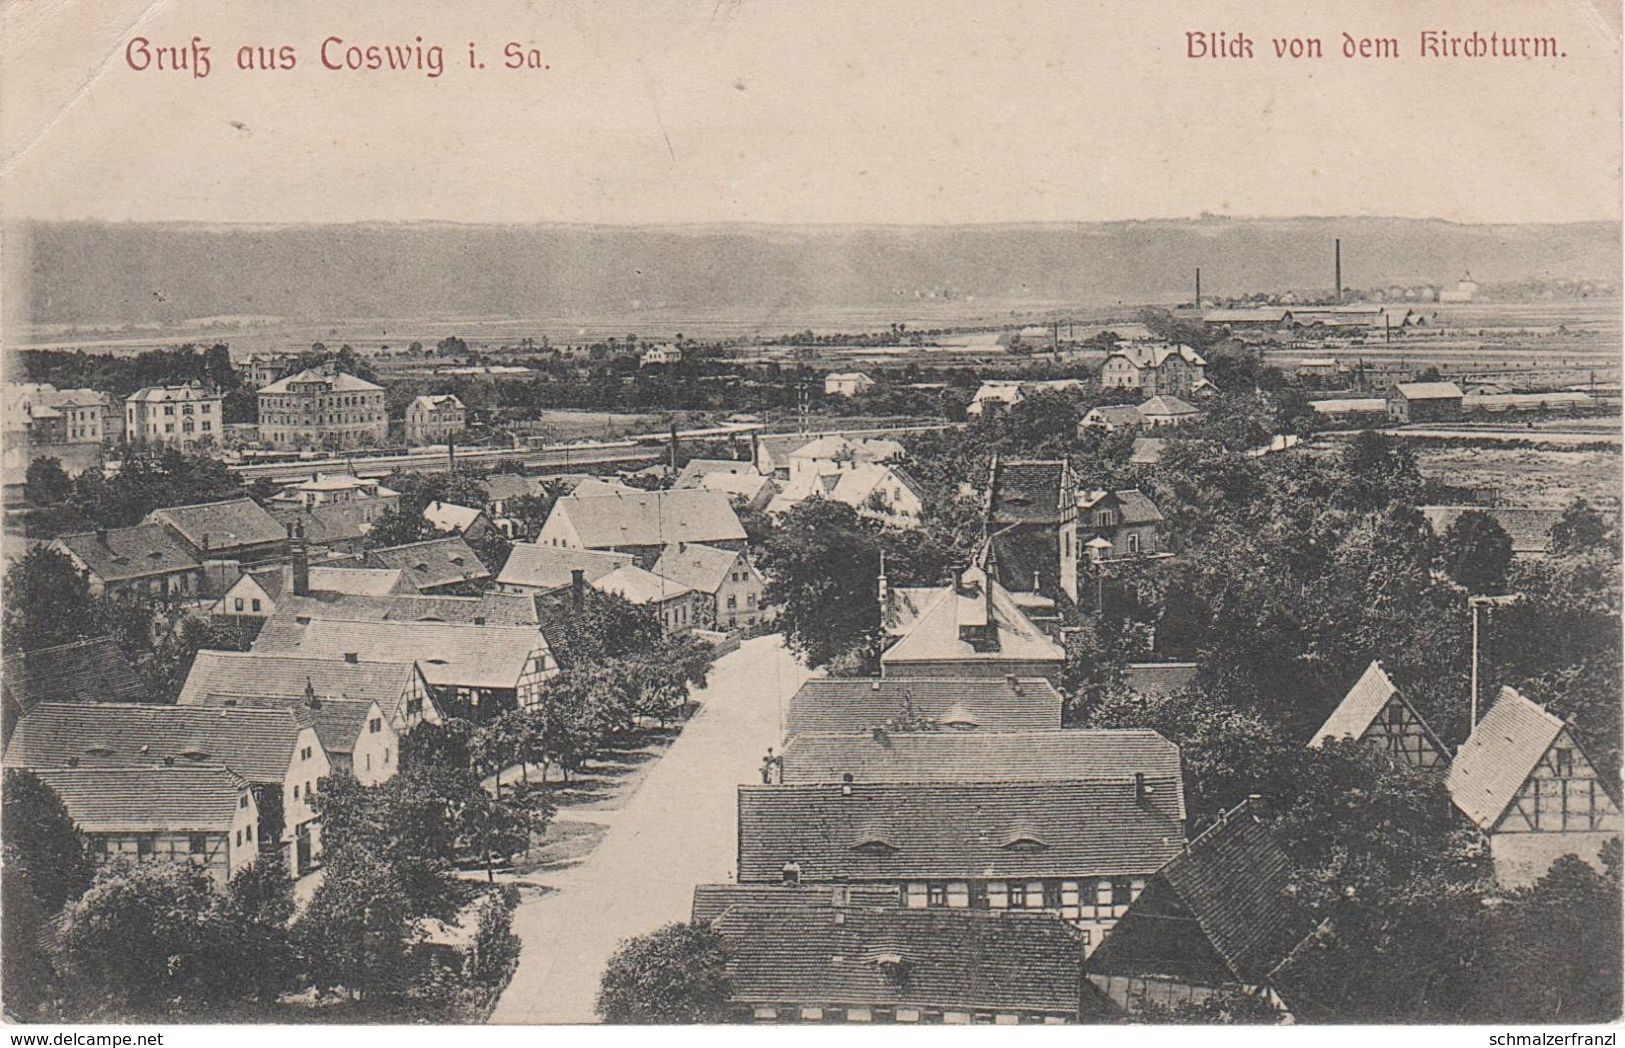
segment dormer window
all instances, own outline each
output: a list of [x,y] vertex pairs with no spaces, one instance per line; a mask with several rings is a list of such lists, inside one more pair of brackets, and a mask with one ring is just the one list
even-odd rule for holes
[[871,834],[861,837],[851,845],[852,850],[868,855],[877,856],[888,856],[897,852],[899,848],[895,843],[878,835]]
[[1018,832],[1008,836],[1000,846],[1007,850],[1021,852],[1031,852],[1045,850],[1050,846],[1045,841],[1033,834],[1025,832]]
[[97,757],[109,757],[113,756],[115,751],[109,746],[105,744],[94,744],[86,748],[85,752],[89,755]]

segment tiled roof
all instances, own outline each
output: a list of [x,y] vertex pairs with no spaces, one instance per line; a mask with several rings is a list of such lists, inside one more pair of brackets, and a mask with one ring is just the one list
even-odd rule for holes
[[739,879],[742,883],[780,880],[785,863],[798,863],[805,881],[827,881],[842,877],[863,881],[921,878],[1086,877],[1141,876],[1151,873],[1179,852],[1185,838],[1174,781],[1146,781],[1152,792],[1145,803],[1138,802],[1133,779],[1121,782],[1096,781],[1039,783],[788,785],[739,787]]
[[1169,662],[1165,663],[1132,663],[1125,666],[1124,675],[1125,683],[1129,690],[1139,695],[1168,694],[1190,686],[1196,678],[1198,667],[1195,662]]
[[[1189,973],[1177,969],[1202,962],[1195,950],[1169,957],[1166,947],[1182,940],[1181,923],[1193,923],[1228,970],[1229,980],[1248,985],[1261,986],[1311,929],[1308,916],[1289,894],[1292,874],[1288,858],[1259,818],[1244,804],[1226,814],[1163,867],[1088,963],[1091,972],[1175,976]],[[1170,890],[1175,899],[1162,897]]]
[[572,582],[572,570],[580,569],[589,583],[620,567],[633,563],[632,555],[597,551],[577,550],[527,543],[516,543],[511,546],[508,558],[497,578],[498,584],[532,587],[546,590],[569,586]]
[[1130,405],[1102,405],[1091,410],[1080,425],[1098,424],[1110,427],[1121,426],[1137,426],[1144,420],[1138,406]]
[[754,473],[711,472],[698,477],[695,483],[689,486],[711,491],[753,502],[777,490],[770,478]]
[[227,551],[241,547],[284,541],[287,537],[285,526],[252,499],[245,498],[158,509],[147,514],[146,522],[169,525],[198,551]]
[[55,646],[7,656],[0,671],[0,683],[9,699],[25,712],[40,702],[113,702],[138,700],[144,697],[144,689],[137,673],[112,636],[88,638]]
[[393,503],[374,499],[360,499],[347,502],[332,503],[311,507],[272,502],[268,509],[284,528],[291,522],[299,526],[303,538],[312,545],[329,545],[360,540],[369,532],[374,521],[387,512],[395,508]]
[[695,885],[690,923],[697,926],[709,925],[731,907],[743,905],[785,908],[800,906],[829,908],[844,892],[844,905],[867,907],[897,907],[901,905],[901,893],[896,885],[860,885],[848,886],[720,883]]
[[942,587],[935,601],[926,605],[908,632],[881,656],[882,664],[904,667],[911,662],[935,662],[952,660],[986,662],[1017,661],[1064,662],[1064,652],[1026,617],[1004,587],[993,582],[993,617],[998,643],[996,650],[981,650],[960,636],[958,609],[959,600],[954,586]]
[[1165,395],[1156,395],[1138,406],[1138,411],[1142,417],[1161,416],[1187,416],[1199,414],[1198,409],[1186,402],[1176,397]]
[[1397,687],[1388,676],[1379,661],[1374,659],[1308,742],[1309,748],[1320,748],[1328,737],[1335,740],[1360,738],[1392,697],[1399,694]]
[[258,392],[262,394],[277,394],[291,392],[290,387],[295,384],[318,383],[330,386],[332,392],[363,392],[382,391],[382,387],[348,373],[327,374],[317,369],[307,369],[297,374],[280,379],[261,388]]
[[209,696],[256,696],[295,700],[304,699],[307,682],[319,698],[339,698],[377,703],[386,712],[400,707],[417,671],[409,657],[388,661],[363,661],[352,664],[338,657],[320,657],[268,652],[230,652],[207,650],[199,651],[177,700],[178,705],[203,705]]
[[1011,461],[999,460],[994,466],[991,492],[992,522],[1000,525],[1014,523],[1056,523],[1071,512],[1074,498],[1071,473],[1067,461]]
[[480,581],[491,577],[490,572],[462,537],[451,536],[398,546],[368,550],[366,554],[366,566],[377,568],[396,568],[405,572],[410,580],[421,590],[463,582]]
[[91,572],[106,582],[117,582],[196,569],[201,566],[186,545],[160,524],[148,523],[130,527],[63,535],[55,540],[77,557]]
[[22,718],[5,753],[4,766],[36,769],[66,767],[73,757],[83,766],[125,767],[174,757],[225,765],[253,783],[282,783],[287,773],[300,730],[292,711],[253,709],[206,709],[194,706],[97,703],[48,703],[39,705]]
[[536,626],[480,626],[444,623],[359,621],[313,618],[306,626],[282,622],[267,623],[253,645],[254,652],[284,652],[332,658],[354,653],[362,660],[389,661],[408,657],[415,659],[430,685],[514,689],[531,655],[548,647]]
[[1153,466],[1162,461],[1162,453],[1168,446],[1168,442],[1160,437],[1134,437],[1134,445],[1129,450],[1128,457],[1129,465],[1140,466]]
[[248,783],[233,771],[218,764],[108,768],[86,767],[39,770],[35,773],[63,801],[73,822],[86,833],[139,832],[226,832],[231,826]]
[[631,564],[621,567],[593,581],[591,585],[599,591],[620,596],[634,604],[640,605],[664,602],[692,592],[690,588],[676,581]]
[[1400,383],[1395,385],[1395,392],[1407,400],[1461,399],[1464,394],[1454,382],[1418,382],[1416,383]]
[[529,595],[488,592],[472,597],[406,593],[377,596],[321,592],[284,598],[272,618],[272,622],[285,623],[302,617],[390,622],[444,622],[477,625],[506,626],[535,626],[539,620],[533,599]]
[[806,681],[791,700],[787,714],[786,735],[792,736],[807,732],[836,733],[868,731],[902,715],[905,694],[917,716],[941,721],[951,711],[983,730],[1060,729],[1063,698],[1048,680],[1040,677],[1015,679],[1014,684],[1004,678],[924,678],[888,677],[880,679],[822,678]]
[[593,497],[570,495],[557,501],[553,513],[562,513],[573,526],[582,544],[589,548],[618,548],[632,546],[661,546],[679,541],[694,542],[742,541],[747,537],[726,495],[698,488],[665,491],[617,493]]
[[493,501],[529,495],[535,493],[536,489],[530,478],[519,474],[504,473],[502,474],[491,474],[481,479],[480,483],[489,498]]
[[305,696],[292,697],[284,695],[244,695],[211,693],[203,696],[202,706],[215,708],[284,709],[292,711],[301,724],[309,724],[315,728],[324,750],[331,754],[352,754],[356,743],[367,727],[374,709],[382,718],[383,710],[373,701],[336,698],[319,698],[315,705],[308,704]]
[[399,594],[412,596],[414,588],[403,572],[397,569],[378,569],[354,567],[310,566],[309,571],[309,588],[313,591],[363,597],[380,597]]
[[858,462],[882,462],[904,457],[907,453],[900,442],[883,439],[867,439],[854,440],[838,434],[828,434],[803,445],[789,454],[790,458],[829,460],[849,459]]
[[463,506],[447,502],[431,501],[425,508],[422,515],[426,521],[438,531],[464,533],[484,514],[480,508]]
[[1445,781],[1456,806],[1483,830],[1492,829],[1564,727],[1564,721],[1509,687],[1502,687],[1499,697],[1460,748]]
[[1551,530],[1562,518],[1562,510],[1530,507],[1438,506],[1421,506],[1421,511],[1436,535],[1441,536],[1466,512],[1477,511],[1487,513],[1512,539],[1512,552],[1522,554],[1542,554],[1551,551]]
[[696,458],[689,461],[678,475],[673,484],[674,489],[702,487],[702,478],[717,473],[740,475],[760,476],[754,464],[748,461]]
[[728,910],[712,927],[727,940],[730,999],[739,1004],[817,1004],[839,1006],[899,1006],[957,1011],[1038,1012],[1076,1017],[1084,999],[1082,949],[1077,932],[1059,918],[1046,914],[996,914],[947,909],[919,910],[850,907],[829,909],[794,906],[741,905]]
[[716,594],[740,556],[738,552],[696,543],[666,546],[653,568],[656,574],[698,592]]
[[[841,783],[849,774],[854,782],[928,783],[1023,782],[1103,780],[1132,780],[1139,773],[1148,779],[1181,783],[1180,751],[1176,745],[1149,729],[1101,729],[1010,731],[962,731],[946,728],[939,730],[828,734],[798,733],[783,750],[785,784]],[[1179,796],[1175,808],[1183,819],[1183,801]]]
[[1103,499],[1109,499],[1115,503],[1120,513],[1120,524],[1131,525],[1162,522],[1166,519],[1151,498],[1137,489],[1125,489],[1107,493],[1098,491],[1078,494],[1078,507],[1083,510],[1094,509]]

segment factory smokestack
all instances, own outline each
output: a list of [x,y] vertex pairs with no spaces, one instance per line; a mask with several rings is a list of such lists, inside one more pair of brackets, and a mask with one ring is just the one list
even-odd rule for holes
[[1195,307],[1200,310],[1202,304],[1201,285],[1201,270],[1198,266],[1195,271]]
[[1334,240],[1334,281],[1335,285],[1334,296],[1335,303],[1341,304],[1343,300],[1343,284],[1341,276],[1341,246],[1340,238]]

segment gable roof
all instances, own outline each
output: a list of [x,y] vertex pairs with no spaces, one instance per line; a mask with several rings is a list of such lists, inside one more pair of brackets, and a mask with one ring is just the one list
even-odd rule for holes
[[1069,465],[1065,460],[1033,461],[994,459],[989,496],[991,520],[995,524],[1059,522],[1071,509],[1074,487]]
[[363,660],[387,661],[410,652],[430,685],[514,689],[532,654],[546,652],[549,645],[535,626],[484,626],[421,622],[370,621],[312,618],[308,624],[268,622],[252,647],[255,653],[286,652],[338,659],[353,652]]
[[688,586],[639,567],[634,564],[627,564],[591,582],[594,589],[620,596],[634,604],[640,605],[664,602],[692,592]]
[[481,508],[463,506],[446,502],[432,501],[425,506],[422,517],[438,531],[464,533],[483,516],[484,512]]
[[[757,904],[734,906],[712,925],[727,942],[730,1000],[740,1004],[802,1002],[839,1006],[907,1006],[962,1011],[1032,1011],[1076,1017],[1085,999],[1079,934],[1062,920],[1048,914],[993,914],[964,910],[851,907],[837,908]],[[893,974],[892,958],[905,966],[906,979]]]
[[722,459],[695,458],[690,460],[679,473],[673,484],[673,488],[689,488],[702,486],[702,478],[717,473],[736,475],[760,475],[753,462]]
[[[1163,867],[1087,963],[1091,972],[1178,975],[1167,967],[1201,964],[1194,951],[1182,951],[1183,956],[1166,956],[1173,924],[1184,920],[1194,923],[1236,983],[1260,986],[1311,930],[1308,915],[1296,904],[1290,892],[1292,873],[1288,857],[1246,802],[1224,814]],[[1165,888],[1172,891],[1178,903],[1161,897]]]
[[1414,382],[1412,383],[1397,383],[1394,388],[1397,394],[1407,400],[1459,399],[1464,395],[1454,382]]
[[1181,849],[1184,833],[1173,781],[1156,782],[1148,803],[1137,802],[1135,782],[1092,781],[1025,783],[857,783],[850,785],[740,786],[738,800],[739,837],[738,878],[741,882],[780,881],[785,863],[797,863],[807,881],[958,878],[1143,876],[1154,872]]
[[990,624],[997,638],[997,647],[991,650],[980,648],[961,637],[959,615],[961,602],[955,586],[946,586],[937,591],[934,599],[925,603],[919,616],[898,641],[881,654],[882,665],[940,661],[1015,662],[1064,662],[1065,653],[1024,614],[1003,586],[991,579],[981,584],[992,586],[992,611]]
[[491,577],[489,571],[465,540],[458,535],[397,546],[368,550],[365,556],[367,567],[400,569],[421,590],[458,583],[483,580]]
[[786,734],[865,732],[902,715],[904,695],[908,697],[916,716],[945,721],[950,712],[965,725],[991,730],[1060,729],[1063,696],[1043,677],[1002,678],[914,678],[890,676],[876,679],[822,678],[806,681],[791,699],[786,716]]
[[289,503],[271,502],[269,510],[283,527],[294,524],[298,533],[310,544],[325,546],[363,539],[379,516],[396,508],[392,501],[369,498],[311,506]]
[[1457,807],[1482,830],[1489,830],[1495,825],[1564,727],[1564,721],[1509,687],[1503,686],[1497,699],[1459,750],[1447,774],[1446,785]]
[[731,908],[740,905],[769,906],[781,909],[800,906],[826,908],[835,905],[836,900],[844,897],[843,905],[870,907],[897,907],[901,905],[901,892],[896,885],[856,885],[852,886],[718,883],[695,885],[692,903],[690,923],[696,926],[709,925]]
[[298,373],[285,377],[260,388],[258,394],[278,394],[291,392],[291,386],[295,384],[318,383],[330,386],[332,392],[359,392],[382,391],[383,387],[379,386],[346,372],[326,373],[317,368],[308,368]]
[[312,591],[357,596],[413,595],[416,589],[399,569],[388,569],[314,565],[309,567],[309,587]]
[[653,569],[656,574],[698,592],[716,594],[741,556],[739,552],[696,543],[668,545],[662,552]]
[[1551,551],[1551,531],[1562,518],[1562,510],[1533,507],[1501,507],[1432,505],[1419,507],[1436,535],[1441,536],[1465,513],[1472,511],[1484,512],[1493,518],[1510,537],[1514,554],[1543,554]]
[[61,799],[76,826],[85,833],[138,832],[227,832],[232,825],[247,781],[222,765],[189,765],[159,766],[111,768],[92,767],[39,769],[34,773]]
[[546,590],[572,585],[572,570],[580,569],[589,583],[623,566],[633,563],[632,555],[598,551],[569,549],[531,543],[514,543],[510,548],[508,558],[497,577],[498,584],[533,587]]
[[49,701],[87,702],[136,700],[144,697],[144,688],[137,673],[112,636],[88,638],[46,648],[6,656],[0,671],[0,684],[9,699],[25,712],[39,703]]
[[[948,728],[940,730],[827,734],[801,732],[788,742],[783,752],[783,782],[792,784],[841,783],[849,774],[854,782],[931,783],[1082,781],[1087,780],[1132,781],[1137,773],[1151,780],[1182,782],[1179,747],[1149,729],[1057,729],[1018,731],[962,731]],[[1175,798],[1178,817],[1185,817],[1181,796]],[[1174,786],[1176,795],[1182,795],[1182,786]]]
[[699,476],[694,483],[688,486],[718,492],[753,503],[776,490],[772,480],[756,473],[712,472]]
[[493,501],[529,495],[535,493],[536,489],[530,478],[520,474],[506,473],[494,473],[482,478],[479,482],[489,498]]
[[632,546],[661,546],[676,542],[742,541],[747,537],[726,495],[705,489],[680,489],[664,491],[630,491],[586,497],[575,494],[557,500],[553,512],[565,515],[583,546],[590,548],[612,548]]
[[1176,397],[1159,394],[1143,402],[1137,409],[1141,417],[1154,417],[1187,416],[1201,413],[1196,407]]
[[498,626],[536,626],[540,621],[531,595],[486,592],[476,596],[456,596],[407,593],[380,596],[314,592],[305,596],[287,596],[279,605],[271,621],[281,623],[295,621],[301,617],[393,622],[435,622]]
[[1137,405],[1102,405],[1091,409],[1080,423],[1080,427],[1095,425],[1110,427],[1139,425],[1144,419]]
[[1442,755],[1448,752],[1417,711],[1410,704],[1390,678],[1379,660],[1373,660],[1308,743],[1311,749],[1320,749],[1328,737],[1335,740],[1361,738],[1391,699],[1397,698],[1408,709],[1437,751]]
[[60,536],[54,541],[73,554],[93,574],[109,584],[156,575],[170,574],[197,569],[201,566],[188,547],[165,527],[155,523],[145,523],[130,527],[70,534]]
[[120,767],[161,762],[166,756],[222,764],[254,783],[281,783],[286,778],[301,728],[291,710],[205,709],[194,706],[110,703],[44,703],[23,716],[5,752],[4,766],[35,769],[67,767],[70,759],[77,759],[82,766]]
[[790,453],[788,457],[796,459],[835,460],[847,459],[857,462],[882,462],[904,457],[906,452],[901,443],[893,440],[870,438],[854,440],[839,434],[828,434],[804,444]]
[[1080,492],[1077,498],[1078,508],[1086,510],[1094,508],[1104,501],[1109,501],[1117,506],[1120,516],[1120,525],[1131,525],[1163,522],[1166,518],[1150,497],[1138,489],[1124,489],[1108,492],[1100,491]]
[[375,701],[319,697],[315,705],[308,704],[305,696],[292,697],[284,695],[244,695],[211,693],[204,696],[201,705],[215,708],[284,709],[292,711],[300,723],[313,726],[324,749],[330,754],[352,754],[357,741],[366,729],[374,710],[383,718],[383,710]]
[[165,524],[172,528],[197,550],[207,552],[285,541],[287,537],[285,526],[252,499],[244,497],[235,499],[185,506],[155,509],[147,515],[146,522]]
[[213,696],[254,696],[303,701],[307,683],[318,697],[374,702],[387,712],[400,706],[418,671],[410,658],[350,663],[339,657],[313,656],[273,652],[230,652],[204,649],[198,652],[176,702],[182,706],[202,706]]

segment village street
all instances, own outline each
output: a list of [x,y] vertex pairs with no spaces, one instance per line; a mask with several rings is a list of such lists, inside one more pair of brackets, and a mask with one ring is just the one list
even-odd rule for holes
[[707,688],[696,694],[702,708],[638,787],[616,810],[591,812],[593,819],[609,823],[609,830],[595,850],[578,865],[525,878],[555,890],[543,896],[528,890],[515,915],[514,930],[524,943],[518,969],[490,1019],[495,1023],[574,1023],[595,1021],[593,1006],[604,965],[620,940],[687,918],[694,884],[731,880],[736,856],[736,785],[759,780],[760,760],[768,747],[779,748],[780,709],[809,674],[784,647],[782,636],[773,635],[747,641],[713,665]]

